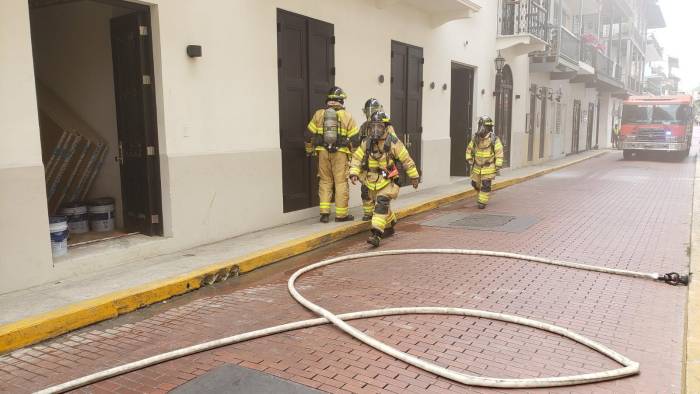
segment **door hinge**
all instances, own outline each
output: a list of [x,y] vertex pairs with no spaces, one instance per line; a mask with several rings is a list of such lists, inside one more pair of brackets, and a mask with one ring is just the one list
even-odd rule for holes
[[146,149],[146,156],[154,156],[156,155],[156,151],[155,146],[147,146]]
[[152,84],[152,80],[150,75],[143,75],[142,77],[142,81],[143,85],[150,85]]
[[393,58],[394,57],[394,53],[393,49],[390,53],[390,57]]
[[424,81],[421,81],[420,83],[420,87],[423,88],[424,86]]
[[280,22],[278,22],[277,25],[277,32],[279,32],[277,33],[282,32],[282,26]]
[[142,36],[148,36],[149,32],[148,26],[139,26],[139,35]]
[[331,36],[330,41],[331,44],[334,45],[336,44],[336,38],[335,36]]
[[425,60],[422,56],[421,60],[421,64],[424,64]]
[[335,76],[336,74],[336,67],[332,66],[330,71],[331,73],[331,75]]
[[151,215],[151,224],[155,224],[159,223],[159,215],[155,214],[156,215]]

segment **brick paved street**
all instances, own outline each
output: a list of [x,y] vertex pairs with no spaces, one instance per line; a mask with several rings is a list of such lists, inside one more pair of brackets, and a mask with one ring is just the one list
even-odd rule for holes
[[[447,306],[473,308],[519,315],[563,326],[610,347],[641,364],[641,375],[611,382],[530,392],[583,393],[680,393],[681,383],[686,288],[622,277],[493,258],[458,256],[412,256],[379,258],[343,263],[303,276],[298,285],[304,296],[336,313],[396,306]],[[387,240],[381,248],[469,248],[507,251],[627,269],[654,272],[687,271],[694,157],[681,163],[657,161],[621,161],[621,153],[612,153],[495,193],[488,213],[533,217],[538,221],[520,234],[422,226],[422,222],[455,212],[477,212],[474,201],[466,201],[401,221],[396,236]],[[0,392],[28,392],[119,364],[199,342],[314,316],[289,297],[285,281],[296,268],[326,257],[366,251],[365,233],[316,251],[134,313],[0,357]],[[267,337],[184,358],[86,387],[83,392],[166,392],[226,364],[236,364],[329,392],[393,393],[414,392],[490,393],[503,391],[463,386],[405,365],[346,336],[330,325]],[[577,343],[543,331],[483,319],[439,316],[394,316],[353,322],[357,327],[402,350],[452,369],[476,375],[514,378],[560,376],[617,368],[618,364]]]

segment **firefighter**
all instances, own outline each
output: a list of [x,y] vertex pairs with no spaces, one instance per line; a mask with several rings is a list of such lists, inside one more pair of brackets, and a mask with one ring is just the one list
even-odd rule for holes
[[350,166],[350,180],[354,184],[361,179],[368,189],[370,198],[374,204],[373,215],[371,221],[371,234],[367,242],[375,247],[379,246],[381,239],[394,234],[397,218],[390,208],[390,201],[398,197],[400,188],[397,182],[399,174],[395,161],[400,160],[414,188],[418,187],[420,179],[418,171],[405,146],[394,134],[390,133],[390,120],[387,114],[381,111],[377,111],[371,115],[368,127],[369,135],[354,152]]
[[344,103],[347,95],[340,87],[334,86],[328,92],[325,108],[317,110],[307,127],[309,135],[305,145],[307,156],[318,155],[319,196],[320,202],[320,222],[329,223],[331,201],[335,195],[335,222],[353,221],[354,217],[349,214],[348,203],[349,199],[348,168],[352,147],[352,141],[360,131],[350,113],[344,109]]
[[484,209],[488,203],[493,180],[503,166],[503,146],[500,139],[494,134],[494,124],[491,118],[487,116],[481,116],[478,123],[478,130],[476,134],[469,143],[466,152],[466,159],[471,169],[471,184],[478,193],[477,202],[479,209]]
[[[383,105],[375,98],[370,98],[364,103],[363,113],[365,114],[366,120],[360,127],[360,131],[358,135],[357,141],[353,141],[355,147],[359,147],[364,140],[368,138],[369,134],[370,118],[373,113],[381,111],[383,112]],[[374,208],[374,204],[372,200],[369,196],[369,190],[361,178],[361,194],[363,214],[362,221],[371,221]]]

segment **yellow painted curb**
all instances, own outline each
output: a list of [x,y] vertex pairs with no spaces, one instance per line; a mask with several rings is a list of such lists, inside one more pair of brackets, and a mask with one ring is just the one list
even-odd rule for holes
[[[167,299],[242,273],[249,272],[256,269],[306,252],[367,230],[370,224],[366,222],[354,222],[347,225],[286,242],[269,249],[251,254],[234,260],[216,263],[179,276],[112,293],[64,307],[42,314],[0,326],[0,353],[4,353],[102,321]],[[396,213],[399,218],[415,215],[476,195],[472,189],[466,191],[439,197],[398,210]],[[494,183],[493,190],[502,189],[605,154],[605,151],[555,167],[535,172],[529,175]]]
[[694,177],[693,198],[693,205],[691,219],[690,262],[690,271],[693,277],[688,287],[685,340],[683,371],[683,392],[695,394],[700,392],[700,274],[700,230],[700,160],[696,159],[696,172]]

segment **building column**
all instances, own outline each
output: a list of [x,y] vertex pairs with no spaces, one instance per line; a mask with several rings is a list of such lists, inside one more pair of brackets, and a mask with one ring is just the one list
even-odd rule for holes
[[0,78],[0,163],[0,216],[3,224],[0,228],[0,294],[38,284],[46,280],[52,267],[48,220],[48,215],[37,109],[28,5],[26,0],[3,0],[0,4],[0,51],[12,55],[4,58]]

